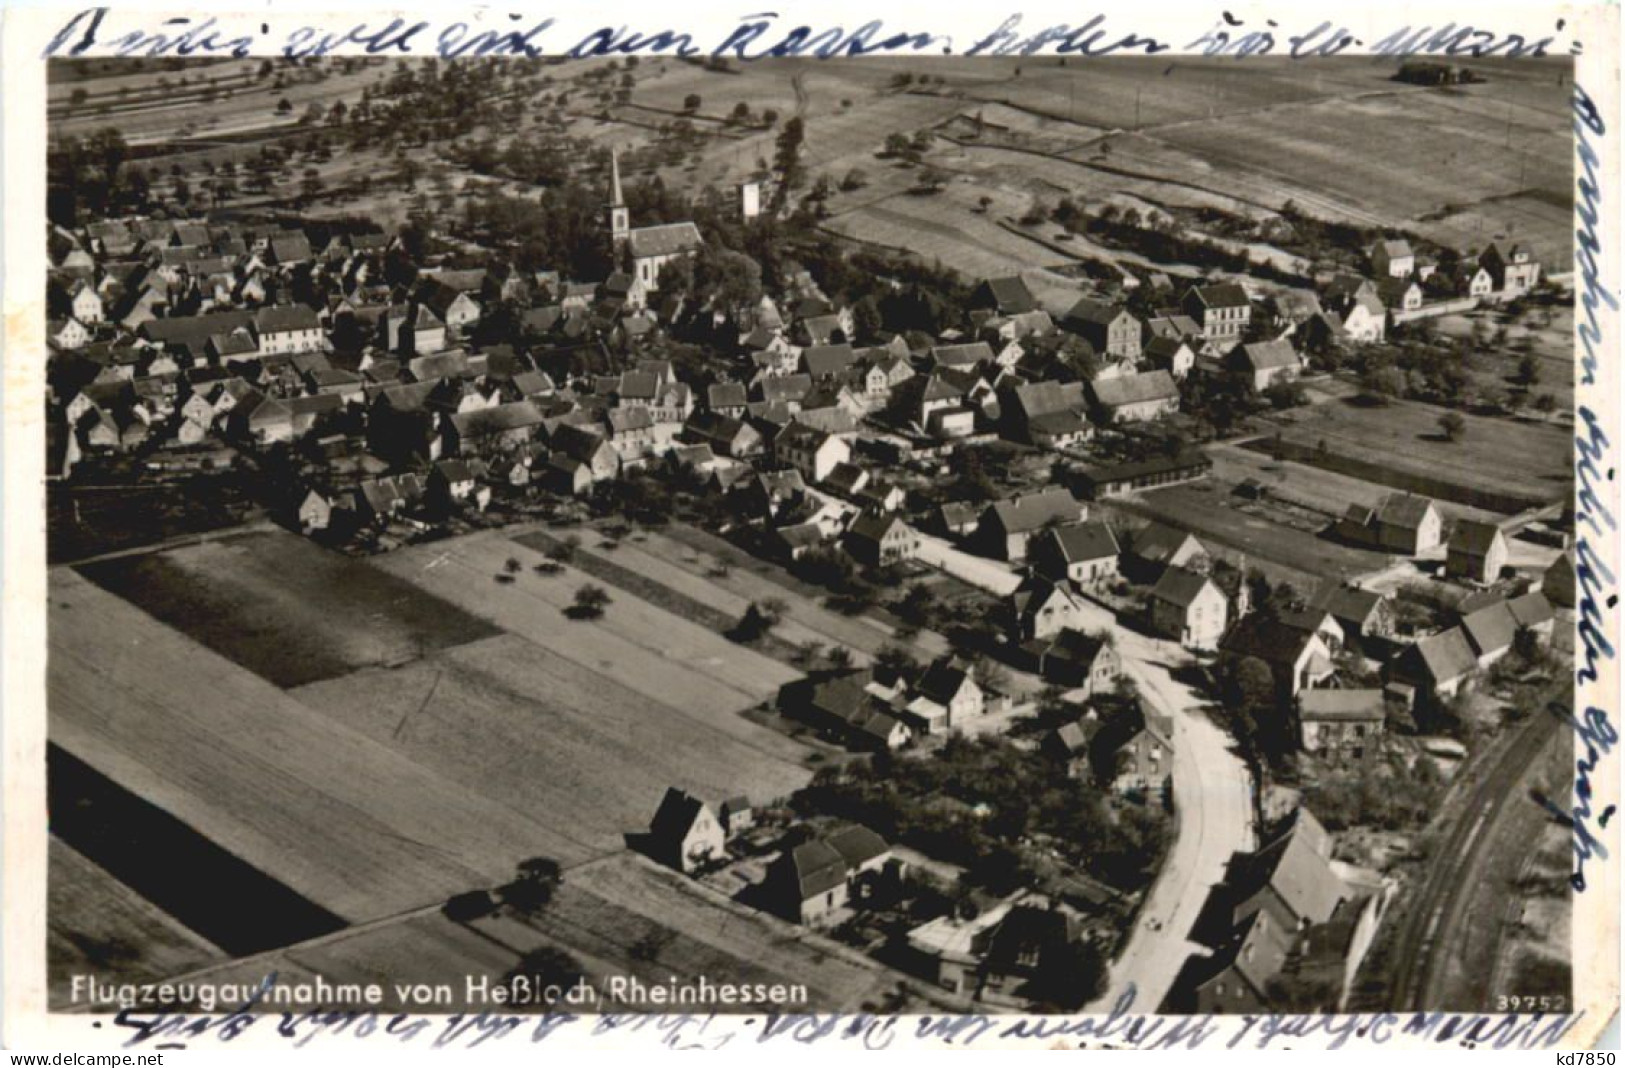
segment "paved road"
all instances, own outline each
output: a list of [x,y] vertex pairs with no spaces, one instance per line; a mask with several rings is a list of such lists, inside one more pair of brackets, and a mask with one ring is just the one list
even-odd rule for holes
[[[1254,848],[1250,781],[1244,762],[1231,751],[1229,738],[1203,712],[1204,699],[1173,675],[1193,663],[1189,653],[1174,644],[1119,627],[1111,611],[1087,601],[1085,628],[1109,630],[1116,635],[1125,673],[1137,683],[1144,698],[1175,724],[1173,775],[1177,833],[1175,840],[1140,915],[1140,921],[1113,967],[1106,992],[1088,1011],[1106,1012],[1132,984],[1135,990],[1135,1010],[1155,1013],[1190,954],[1205,951],[1187,940],[1211,886],[1221,879],[1225,863],[1234,852]],[[1020,579],[1005,563],[963,553],[936,537],[924,536],[919,559],[999,596],[1008,595]],[[1149,921],[1160,921],[1156,930],[1146,925]]]

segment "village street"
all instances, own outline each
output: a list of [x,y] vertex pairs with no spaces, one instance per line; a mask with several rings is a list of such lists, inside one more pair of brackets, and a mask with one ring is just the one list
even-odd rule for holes
[[[1175,838],[1127,944],[1112,967],[1106,991],[1087,1011],[1106,1012],[1132,986],[1135,992],[1133,1009],[1155,1013],[1190,954],[1205,951],[1187,940],[1212,886],[1221,880],[1231,854],[1253,848],[1251,784],[1245,763],[1232,751],[1229,737],[1206,716],[1203,698],[1174,674],[1195,662],[1180,646],[1117,625],[1114,615],[1103,607],[1085,600],[1085,630],[1106,630],[1115,635],[1125,673],[1136,682],[1144,699],[1174,724],[1173,788],[1176,826]],[[1006,596],[1020,581],[1008,564],[959,551],[940,538],[923,535],[919,559],[999,596]]]

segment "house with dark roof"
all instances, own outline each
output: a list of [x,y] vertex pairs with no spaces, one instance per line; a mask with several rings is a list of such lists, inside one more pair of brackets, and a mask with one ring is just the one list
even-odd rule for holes
[[1154,581],[1168,567],[1188,567],[1195,561],[1211,560],[1212,555],[1208,548],[1189,532],[1154,521],[1132,533],[1124,558],[1125,567],[1137,581]]
[[1190,287],[1181,303],[1181,309],[1198,324],[1201,333],[1211,341],[1222,346],[1238,341],[1245,333],[1251,319],[1251,302],[1244,288],[1234,282]]
[[1390,494],[1375,508],[1352,503],[1334,528],[1334,533],[1346,540],[1391,552],[1413,557],[1436,548],[1442,540],[1442,517],[1435,504],[1430,499],[1407,493]]
[[863,669],[816,681],[807,680],[791,683],[780,691],[779,706],[789,714],[801,717],[819,729],[835,735],[854,748],[862,750],[897,750],[912,741],[914,731],[897,708],[871,691],[872,673]]
[[1188,448],[1173,456],[1159,455],[1144,459],[1089,467],[1076,475],[1077,486],[1087,499],[1096,500],[1205,478],[1212,470],[1213,463],[1200,448]]
[[1539,283],[1541,266],[1526,247],[1515,243],[1503,248],[1499,242],[1493,242],[1479,255],[1478,262],[1492,277],[1496,297],[1503,299],[1510,299],[1527,292]]
[[990,311],[1002,316],[1013,316],[1033,312],[1039,308],[1036,299],[1020,276],[1007,276],[983,280],[972,292],[969,302],[970,309]]
[[1190,372],[1195,363],[1196,355],[1195,349],[1183,338],[1168,336],[1154,336],[1144,343],[1141,356],[1143,361],[1155,369],[1167,372],[1175,381],[1182,381]]
[[905,708],[927,734],[955,730],[967,721],[981,716],[986,712],[987,695],[975,679],[970,664],[958,656],[946,655],[936,659],[922,672],[911,688]]
[[1177,385],[1170,373],[1162,370],[1097,378],[1088,384],[1092,408],[1100,422],[1107,425],[1147,421],[1179,411],[1180,397]]
[[1416,257],[1408,241],[1402,238],[1396,239],[1380,238],[1374,242],[1370,252],[1370,260],[1373,274],[1380,278],[1404,279],[1410,277],[1416,270]]
[[912,559],[918,552],[920,545],[920,535],[894,512],[884,512],[865,510],[852,522],[843,539],[844,548],[856,559],[871,566],[886,566]]
[[[1306,626],[1301,622],[1265,610],[1239,619],[1224,636],[1219,646],[1221,663],[1232,663],[1249,658],[1259,659],[1269,667],[1280,699],[1284,704],[1297,696],[1300,691],[1321,685],[1334,675],[1333,650],[1328,644],[1325,630],[1314,624]],[[1326,621],[1326,629],[1341,631],[1327,614],[1315,613]]]
[[687,875],[725,855],[725,837],[722,825],[708,805],[677,787],[668,787],[651,821],[648,833],[648,849],[650,857]]
[[1006,387],[999,390],[1000,418],[1007,433],[1012,439],[1043,448],[1066,448],[1088,439],[1093,432],[1082,416],[1086,406],[1083,383],[1062,383],[1046,381]]
[[991,366],[994,362],[994,354],[990,346],[985,342],[978,341],[966,343],[933,346],[930,350],[929,357],[932,368],[936,370],[951,369],[967,370]]
[[1171,565],[1164,570],[1150,593],[1150,620],[1153,630],[1160,635],[1179,641],[1182,646],[1195,650],[1211,650],[1216,648],[1228,622],[1230,605],[1223,591],[1207,575]]
[[749,424],[716,411],[696,411],[690,415],[680,436],[690,443],[709,445],[716,454],[736,459],[743,459],[759,455],[763,450],[762,434]]
[[1557,556],[1543,574],[1541,589],[1545,596],[1552,605],[1573,609],[1576,604],[1576,577],[1573,557],[1566,549]]
[[1142,329],[1140,321],[1125,307],[1085,296],[1074,303],[1061,321],[1062,328],[1080,336],[1092,346],[1096,352],[1112,359],[1131,360],[1140,357]]
[[843,437],[795,420],[782,429],[772,442],[775,462],[795,468],[809,483],[821,483],[837,465],[849,462],[851,458],[851,447]]
[[769,864],[762,887],[773,911],[792,922],[810,926],[824,925],[841,911],[873,899],[888,899],[900,885],[904,866],[881,837],[868,828],[856,824],[844,826],[790,848]]
[[1263,392],[1273,385],[1295,378],[1302,369],[1302,360],[1289,341],[1276,339],[1268,341],[1243,344],[1232,350],[1224,362],[1227,369],[1241,376],[1253,392]]
[[1303,690],[1298,696],[1298,716],[1300,745],[1305,752],[1322,753],[1357,760],[1380,742],[1386,724],[1386,698],[1381,688],[1349,689],[1331,687]]
[[1511,652],[1518,627],[1518,623],[1506,601],[1497,599],[1464,615],[1459,626],[1473,650],[1479,667],[1486,668]]
[[[1053,579],[1041,573],[1030,572],[1008,597],[1009,627],[1013,640],[1019,642],[1048,639],[1064,630],[1081,626],[1085,616],[1085,606],[1064,579]],[[1032,670],[1039,671],[1042,666],[1034,666]]]
[[1498,580],[1508,558],[1508,545],[1499,525],[1493,523],[1464,519],[1458,522],[1447,543],[1446,575],[1480,585],[1488,585]]
[[1040,533],[1029,549],[1029,557],[1037,571],[1054,579],[1069,581],[1081,587],[1111,582],[1119,577],[1118,559],[1120,550],[1115,536],[1106,522],[1095,520],[1046,530]]
[[1150,799],[1161,800],[1170,786],[1174,748],[1174,724],[1171,718],[1162,715],[1141,697],[1103,722],[1091,737],[1089,756],[1095,782],[1120,794],[1136,793]]
[[1453,698],[1469,685],[1479,666],[1478,655],[1462,628],[1454,627],[1421,639],[1410,645],[1386,665],[1385,674],[1391,691],[1414,704]]
[[1018,664],[1052,684],[1082,691],[1084,698],[1112,691],[1121,671],[1121,660],[1114,644],[1102,633],[1088,633],[1077,625],[1069,625],[1047,634],[1038,634],[1022,642],[1017,652]]
[[1003,560],[1020,560],[1026,557],[1030,540],[1048,526],[1062,526],[1083,521],[1088,509],[1065,489],[1053,488],[1032,494],[1020,495],[989,504],[983,512],[975,536],[987,552]]
[[816,382],[821,380],[842,379],[851,371],[857,361],[857,355],[849,343],[809,346],[801,351],[801,369]]
[[1205,904],[1192,938],[1210,951],[1190,958],[1179,974],[1160,1011],[1183,1013],[1230,1013],[1278,1009],[1279,978],[1295,972],[1302,961],[1315,961],[1328,947],[1336,950],[1334,973],[1339,978],[1322,1008],[1332,1012],[1342,1007],[1390,893],[1380,877],[1332,861],[1330,837],[1307,809],[1300,808],[1284,827],[1254,852],[1234,854]]

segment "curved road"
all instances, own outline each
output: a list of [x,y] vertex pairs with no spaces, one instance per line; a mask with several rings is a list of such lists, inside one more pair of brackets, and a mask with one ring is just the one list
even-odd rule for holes
[[[1085,1011],[1106,1012],[1132,986],[1136,992],[1131,1011],[1156,1013],[1189,955],[1207,950],[1187,940],[1211,888],[1222,878],[1226,862],[1234,852],[1253,849],[1251,782],[1245,763],[1231,750],[1230,739],[1205,715],[1203,698],[1173,673],[1194,663],[1190,654],[1175,644],[1117,626],[1113,614],[1101,606],[1085,601],[1088,628],[1114,632],[1126,674],[1138,684],[1143,697],[1174,724],[1173,784],[1176,837],[1126,946],[1113,964],[1106,992]],[[923,535],[919,559],[1000,597],[1008,595],[1021,581],[1007,564],[957,550],[941,538]]]

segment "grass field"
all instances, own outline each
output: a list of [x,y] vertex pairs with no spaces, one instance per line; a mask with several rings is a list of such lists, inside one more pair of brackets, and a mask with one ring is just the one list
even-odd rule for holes
[[1505,418],[1464,414],[1466,429],[1461,439],[1453,443],[1443,439],[1437,422],[1444,409],[1405,400],[1374,408],[1350,401],[1333,401],[1296,410],[1279,418],[1284,439],[1315,450],[1323,440],[1328,452],[1372,463],[1397,474],[1435,478],[1466,490],[1515,495],[1532,503],[1546,503],[1563,498],[1571,491],[1573,475],[1569,465],[1573,442],[1562,427]]
[[53,835],[48,838],[47,919],[46,953],[50,1003],[54,1008],[70,1005],[72,974],[94,975],[103,980],[146,982],[196,969],[223,959],[224,953],[179,924]]
[[497,628],[366,563],[320,549],[291,533],[274,529],[149,555],[127,556],[80,566],[84,576],[277,686],[290,687],[340,675],[366,666],[407,661],[444,647],[492,636]]

